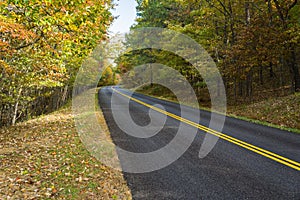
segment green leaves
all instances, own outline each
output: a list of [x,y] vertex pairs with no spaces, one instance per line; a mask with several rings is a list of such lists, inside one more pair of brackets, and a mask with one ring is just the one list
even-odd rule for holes
[[[137,0],[138,4],[137,10],[138,12],[137,24],[132,27],[132,29],[143,27],[157,27],[168,28],[188,35],[200,44],[208,51],[215,61],[226,83],[229,101],[234,98],[235,103],[239,95],[243,101],[248,98],[251,102],[254,93],[265,89],[275,89],[290,85],[295,88],[294,90],[300,89],[299,59],[296,58],[300,51],[299,47],[300,39],[300,23],[299,19],[300,8],[299,3],[295,0],[282,1],[268,0],[249,1],[227,0],[190,0],[184,1],[180,0],[144,1]],[[203,86],[197,83],[202,82],[201,76],[193,71],[190,67],[188,63],[183,62],[175,56],[164,52],[144,50],[146,51],[133,52],[123,56],[120,60],[119,66],[121,72],[126,72],[138,64],[143,64],[149,62],[148,58],[152,58],[151,62],[161,63],[173,67],[185,76],[194,87],[195,91]],[[127,40],[128,47],[136,41]],[[192,53],[186,50],[186,54]],[[257,95],[258,100],[261,98]]]
[[[1,37],[0,44],[0,72],[4,80],[0,84],[3,94],[9,96],[16,97],[15,88],[24,87],[29,91],[23,90],[22,95],[28,95],[35,100],[35,97],[31,94],[38,94],[40,93],[31,91],[40,91],[44,88],[53,88],[53,89],[67,85],[71,85],[78,70],[84,60],[102,39],[106,37],[106,30],[112,19],[109,9],[111,3],[110,0],[92,0],[88,1],[78,0],[65,0],[61,1],[41,0],[8,0],[0,3],[0,33]],[[10,104],[12,101],[6,101],[3,97],[0,101],[3,104]]]

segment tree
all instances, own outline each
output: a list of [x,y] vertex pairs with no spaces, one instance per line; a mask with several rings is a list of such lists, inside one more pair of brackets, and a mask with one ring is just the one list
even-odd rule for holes
[[[36,0],[32,1],[22,0],[7,0],[0,3],[0,33],[1,37],[0,44],[1,48],[0,55],[0,61],[1,69],[0,73],[1,81],[0,86],[2,90],[0,102],[1,102],[1,124],[9,124],[8,119],[13,125],[19,117],[25,117],[36,111],[31,111],[31,108],[38,109],[42,112],[47,112],[47,107],[51,110],[62,104],[66,97],[75,78],[77,72],[83,61],[100,41],[106,38],[105,33],[112,19],[109,10],[111,4],[111,0],[92,0],[88,1],[74,0],[53,1],[49,0]],[[49,98],[55,98],[53,108],[49,108]]]
[[[177,0],[173,1],[165,0],[158,1],[152,0],[145,1],[137,0],[138,4],[138,13],[137,24],[132,29],[144,27],[155,27],[168,28],[186,34],[195,40],[207,50],[216,63],[223,76],[229,98],[229,102],[247,101],[258,100],[264,92],[279,90],[284,90],[292,85],[293,91],[299,90],[300,80],[299,67],[300,61],[296,56],[300,51],[299,46],[300,20],[300,8],[298,0],[248,0],[244,1],[232,0],[186,0],[188,1]],[[202,79],[199,73],[195,70],[185,61],[168,52],[154,50],[132,51],[120,59],[121,71],[125,72],[138,64],[143,64],[151,62],[156,62],[171,66],[183,74],[198,93],[200,98],[200,91],[205,84]],[[127,43],[128,47],[136,42],[128,38]]]

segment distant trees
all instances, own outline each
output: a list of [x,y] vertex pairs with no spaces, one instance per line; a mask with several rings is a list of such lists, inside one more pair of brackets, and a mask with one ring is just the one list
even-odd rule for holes
[[[138,6],[138,15],[137,24],[131,28],[133,29],[146,26],[167,28],[187,34],[202,45],[210,54],[217,64],[222,74],[230,102],[240,101],[251,101],[255,99],[259,99],[262,95],[300,91],[300,77],[299,70],[300,60],[298,56],[300,52],[300,8],[299,1],[295,0],[247,0],[243,1],[233,0],[189,0],[185,1],[177,0],[147,0],[137,0]],[[139,56],[135,53],[125,55],[120,61],[120,65],[125,72],[124,68],[130,68],[140,61],[142,61],[146,54],[155,62],[159,62],[173,67],[184,74],[196,91],[198,91],[200,86],[203,87],[201,76],[195,71],[191,70],[191,66],[187,63],[166,52],[148,51]]]
[[50,111],[60,106],[70,95],[70,90],[77,72],[83,61],[90,53],[97,44],[106,37],[105,33],[112,20],[111,14],[108,9],[111,7],[111,0],[95,0],[85,1],[77,0],[59,1],[43,0],[37,1],[17,0],[7,0],[0,3],[0,33],[1,37],[0,42],[0,86],[1,90],[0,97],[0,125],[13,124],[20,118],[25,118]]
[[[296,59],[294,54],[299,43],[299,22],[293,12],[299,12],[300,8],[296,1],[282,1],[280,5],[277,1],[245,1],[244,23],[238,23],[236,26],[236,41],[223,51],[226,57],[225,61],[228,68],[227,79],[234,80],[234,92],[235,96],[242,96],[252,98],[254,90],[258,90],[280,88],[291,84],[293,91],[299,90],[299,63]],[[280,10],[281,8],[285,8],[284,17]]]

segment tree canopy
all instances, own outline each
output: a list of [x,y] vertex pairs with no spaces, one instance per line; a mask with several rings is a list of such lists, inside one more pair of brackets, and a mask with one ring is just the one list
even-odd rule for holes
[[[300,8],[299,1],[295,0],[247,0],[243,1],[233,0],[172,0],[137,0],[138,17],[135,24],[132,29],[143,27],[158,27],[171,29],[188,35],[204,47],[210,54],[215,61],[222,75],[226,88],[228,96],[231,102],[240,100],[245,101],[252,101],[254,98],[259,99],[262,93],[270,91],[280,91],[284,93],[287,91],[300,91],[300,76],[299,71],[300,59],[295,55],[299,55],[300,51],[299,45],[300,41]],[[141,61],[145,61],[145,56],[152,58],[151,62],[159,62],[175,68],[184,74],[196,91],[206,84],[201,81],[201,75],[192,70],[188,63],[178,60],[175,55],[171,55],[165,52],[159,52],[146,50],[140,53],[134,52],[123,56],[119,64],[123,71],[126,72]],[[131,40],[127,40],[127,45],[130,45]],[[198,94],[200,97],[200,90]]]
[[[31,112],[45,112],[49,106],[50,102],[38,103],[42,101],[49,101],[49,97],[56,93],[56,98],[52,100],[52,107],[56,107],[64,101],[69,92],[77,72],[83,61],[91,52],[101,40],[106,40],[106,31],[113,19],[109,10],[112,6],[111,0],[91,0],[87,1],[79,0],[62,0],[58,1],[48,0],[7,0],[0,3],[0,33],[1,37],[0,44],[0,79],[1,95],[0,93],[1,116],[0,125],[8,122],[15,123],[16,119],[21,116],[28,116],[32,114]],[[36,106],[36,109],[28,109]]]

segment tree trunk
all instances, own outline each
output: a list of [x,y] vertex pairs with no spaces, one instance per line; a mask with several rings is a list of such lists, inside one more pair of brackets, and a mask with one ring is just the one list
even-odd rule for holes
[[239,80],[239,96],[243,96],[243,81],[241,80]]
[[250,101],[252,101],[252,70],[249,70],[251,71],[247,74],[246,89],[246,96],[249,97]]
[[22,88],[20,88],[19,91],[16,102],[14,108],[14,112],[12,121],[12,125],[15,125],[17,119],[18,109],[19,103],[19,99],[21,95],[22,91]]
[[260,85],[263,85],[264,84],[263,75],[263,69],[262,65],[260,65],[259,72]]
[[237,98],[237,82],[235,77],[234,80],[234,100],[236,104]]
[[269,21],[269,26],[272,26],[273,18],[272,9],[272,5],[271,0],[268,0],[268,7]]
[[249,25],[250,23],[251,17],[250,12],[250,8],[249,1],[245,1],[245,17],[246,25]]
[[291,49],[291,63],[290,61],[291,70],[293,74],[294,90],[296,92],[300,91],[300,78],[299,69],[296,62],[296,54],[295,49],[293,46]]
[[68,86],[67,84],[64,88],[64,91],[62,97],[62,102],[64,103],[66,101],[68,93]]
[[150,81],[151,89],[153,86],[153,71],[152,64],[150,64]]

